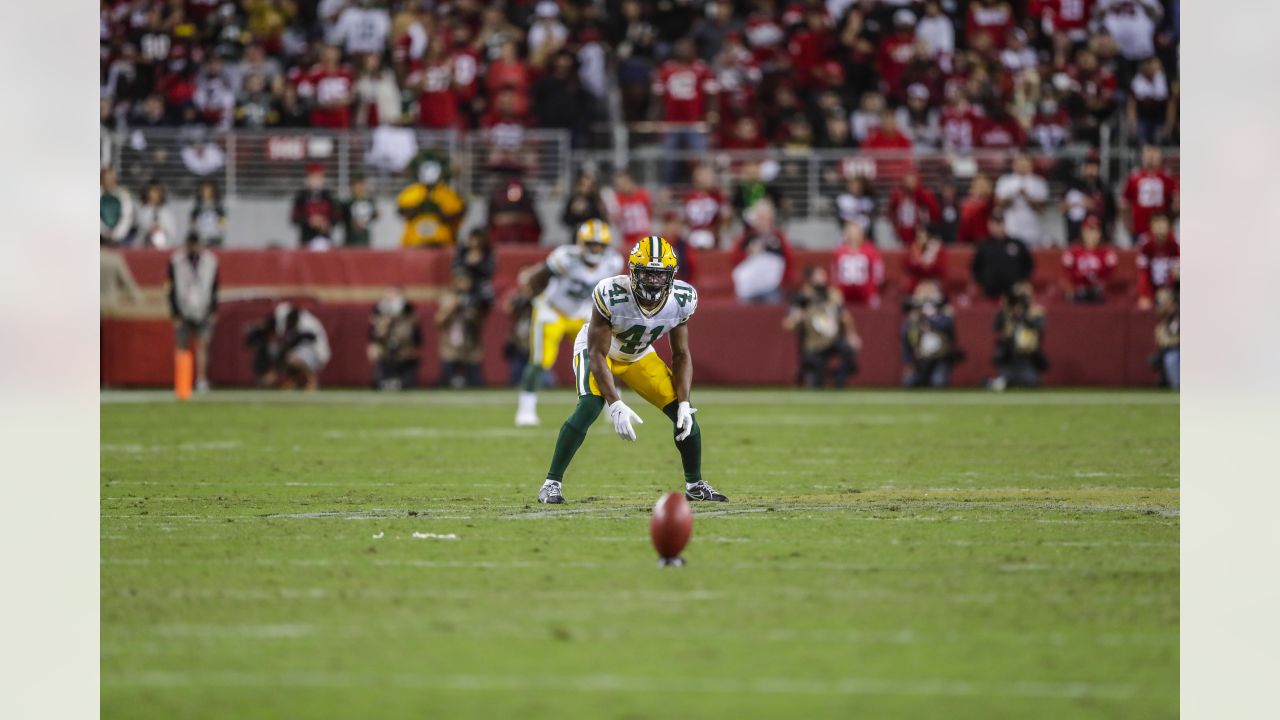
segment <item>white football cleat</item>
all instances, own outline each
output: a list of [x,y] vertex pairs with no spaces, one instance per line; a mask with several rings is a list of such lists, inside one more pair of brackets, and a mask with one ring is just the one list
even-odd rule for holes
[[539,425],[540,421],[536,413],[537,399],[536,393],[525,392],[521,391],[518,397],[518,407],[515,419],[515,425],[518,427],[535,427]]

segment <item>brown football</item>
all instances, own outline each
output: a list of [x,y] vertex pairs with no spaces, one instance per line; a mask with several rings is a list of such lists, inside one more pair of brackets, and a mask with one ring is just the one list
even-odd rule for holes
[[662,496],[655,505],[651,518],[650,529],[653,545],[662,559],[673,559],[678,558],[690,539],[692,528],[692,513],[688,502],[682,492],[672,492]]

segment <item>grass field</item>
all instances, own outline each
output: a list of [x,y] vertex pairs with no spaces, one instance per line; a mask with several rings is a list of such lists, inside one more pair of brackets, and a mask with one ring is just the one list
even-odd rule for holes
[[664,417],[645,406],[637,444],[623,443],[599,420],[566,478],[567,505],[551,511],[533,501],[572,392],[544,394],[541,429],[516,431],[511,392],[269,394],[222,392],[179,406],[163,394],[107,393],[101,409],[101,655],[103,718],[669,718],[724,717],[1166,718],[1178,715],[1179,521],[1177,396],[1147,392],[1010,394],[697,390],[707,479],[732,498],[728,505],[698,506],[685,568],[658,569],[647,536],[649,510],[661,492],[680,486],[679,464]]

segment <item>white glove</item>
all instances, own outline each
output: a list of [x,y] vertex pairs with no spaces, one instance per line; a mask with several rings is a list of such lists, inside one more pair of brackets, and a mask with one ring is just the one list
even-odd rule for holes
[[643,425],[643,420],[622,401],[618,400],[609,406],[608,411],[617,433],[621,438],[632,441],[636,441],[636,433],[632,426],[632,421]]
[[675,437],[676,441],[683,441],[691,434],[693,427],[693,414],[697,412],[697,409],[691,407],[689,402],[679,402],[675,423],[678,433]]

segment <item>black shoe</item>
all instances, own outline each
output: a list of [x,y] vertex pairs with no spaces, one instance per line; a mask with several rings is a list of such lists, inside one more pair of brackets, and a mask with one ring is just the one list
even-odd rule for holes
[[554,482],[545,482],[541,488],[538,495],[538,502],[546,504],[563,504],[566,502],[561,492],[561,484]]
[[728,498],[716,490],[704,481],[700,481],[692,486],[686,484],[686,498],[691,501],[704,501],[727,502]]

